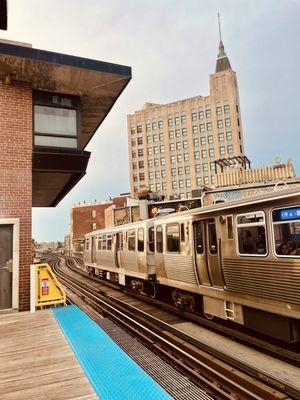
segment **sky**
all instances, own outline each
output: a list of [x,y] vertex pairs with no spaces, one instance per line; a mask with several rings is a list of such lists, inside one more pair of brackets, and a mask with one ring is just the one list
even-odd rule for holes
[[129,177],[126,115],[142,108],[144,102],[166,103],[194,96],[209,94],[209,74],[214,73],[218,44],[218,32],[217,13],[221,14],[223,42],[233,70],[237,71],[245,146],[245,150],[253,166],[272,165],[276,156],[280,156],[283,163],[289,158],[293,160],[297,175],[300,175],[300,144],[298,118],[300,114],[300,77],[299,73],[300,57],[300,0],[175,0],[8,0],[8,30],[0,32],[2,38],[31,43],[36,48],[125,65],[132,66],[132,79],[96,133],[86,149],[92,153],[86,175],[55,208],[33,208],[33,239],[40,241],[63,240],[63,236],[69,232],[70,207],[79,202],[101,201],[120,193],[129,191]]

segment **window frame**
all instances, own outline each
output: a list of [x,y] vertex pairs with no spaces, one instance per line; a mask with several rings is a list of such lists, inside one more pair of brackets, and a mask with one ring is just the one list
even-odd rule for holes
[[[154,250],[155,248],[155,253],[162,254],[164,253],[164,232],[163,225],[159,225],[155,226],[155,245]],[[161,231],[161,236],[162,240],[161,242],[162,246],[161,247],[161,251],[158,251],[157,248],[157,230],[160,229]]]
[[[241,256],[242,257],[257,257],[264,258],[268,256],[269,255],[268,236],[268,230],[265,211],[261,210],[256,210],[250,212],[238,214],[235,215],[235,227],[233,227],[233,230],[236,236],[236,249],[237,255]],[[257,254],[240,253],[239,250],[239,237],[238,228],[241,227],[247,227],[251,226],[264,226],[265,230],[265,234],[266,250],[265,254],[261,254],[255,253]],[[257,213],[262,213],[263,217],[263,222],[261,223],[255,223],[238,224],[238,217],[242,216],[246,216],[250,214],[255,214]],[[234,226],[234,222],[233,220],[233,224]]]
[[[32,123],[33,147],[54,148],[72,149],[76,149],[80,148],[81,144],[82,137],[80,121],[80,111],[80,98],[77,96],[60,93],[45,92],[38,90],[34,90],[32,98],[32,110],[33,114],[32,119]],[[50,108],[71,110],[75,111],[76,130],[76,134],[69,135],[63,134],[44,133],[35,130],[35,106],[39,107],[46,107]],[[35,136],[44,137],[55,138],[76,139],[76,147],[62,146],[35,145]],[[60,99],[64,98],[70,100],[71,105],[64,104],[58,103],[54,103],[54,97]]]
[[[132,251],[136,251],[136,233],[135,229],[130,229],[132,230],[127,230],[126,233],[127,249],[127,251]],[[134,249],[129,249],[129,238],[132,238],[130,237],[134,237],[135,245],[134,244]],[[134,234],[134,236],[132,234],[130,235],[128,234],[133,232]]]
[[[145,247],[145,232],[144,227],[141,227],[137,229],[137,252],[142,253],[144,253]],[[140,243],[141,241],[139,235],[140,235],[140,231],[142,231],[142,248],[140,251]]]
[[[272,253],[274,256],[275,257],[279,259],[285,258],[286,259],[299,259],[300,257],[300,255],[281,255],[276,253],[275,240],[275,233],[273,228],[274,224],[273,217],[273,211],[280,210],[282,210],[286,208],[292,208],[297,207],[297,206],[293,205],[287,205],[289,206],[278,207],[272,208],[270,211],[270,219],[272,235]],[[291,222],[293,222],[296,220],[288,220],[284,222],[275,222],[275,225],[278,225]],[[300,207],[300,205],[298,206],[298,207]]]
[[[171,254],[180,254],[180,228],[179,223],[168,223],[167,225],[166,223],[165,230],[166,248],[166,253]],[[168,227],[170,226],[177,226],[178,230],[178,244],[179,250],[177,251],[169,251],[168,246],[168,239],[167,241],[168,235]]]

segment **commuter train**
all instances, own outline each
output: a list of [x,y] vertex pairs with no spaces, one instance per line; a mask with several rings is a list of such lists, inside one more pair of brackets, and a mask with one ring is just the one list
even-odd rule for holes
[[252,329],[288,342],[300,342],[300,194],[299,187],[272,191],[262,195],[212,205],[133,223],[91,232],[85,236],[84,260],[87,271],[104,279],[113,281],[154,298],[161,298],[162,294],[178,307],[194,313],[203,314],[208,318],[215,317],[236,322]]

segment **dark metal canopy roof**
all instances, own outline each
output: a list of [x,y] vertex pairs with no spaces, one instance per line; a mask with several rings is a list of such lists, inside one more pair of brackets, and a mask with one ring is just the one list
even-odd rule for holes
[[30,83],[34,89],[36,89],[65,94],[79,95],[81,98],[81,116],[82,148],[83,150],[99,126],[107,115],[113,105],[131,79],[131,67],[63,54],[51,52],[14,44],[0,42],[0,77],[4,77],[10,75],[12,79]]
[[131,67],[120,65],[58,53],[35,49],[29,45],[6,41],[0,41],[0,78],[5,79],[9,82],[19,81],[29,83],[33,89],[63,94],[80,96],[80,107],[81,111],[80,120],[81,139],[78,150],[66,149],[44,148],[34,147],[33,152],[33,206],[44,207],[57,205],[60,201],[85,174],[90,154],[89,152],[83,151],[86,146],[130,80],[131,76]]

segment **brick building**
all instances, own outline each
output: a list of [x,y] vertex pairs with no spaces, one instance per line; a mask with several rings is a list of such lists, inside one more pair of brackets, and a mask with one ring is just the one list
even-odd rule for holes
[[130,67],[35,49],[30,45],[2,40],[0,44],[0,309],[13,309],[25,310],[29,308],[29,269],[32,262],[31,217],[32,206],[55,207],[60,201],[85,174],[90,154],[84,149],[131,78],[131,71]]
[[232,69],[228,58],[225,52],[223,43],[220,41],[215,71],[209,78],[210,92],[208,96],[198,96],[166,104],[160,104],[146,103],[143,108],[128,116],[128,137],[131,195],[133,196],[146,189],[160,193],[170,199],[191,197],[192,191],[200,188],[204,185],[209,186],[215,186],[215,160],[231,156],[245,156],[238,86],[236,74]]
[[77,204],[72,207],[70,217],[70,248],[71,254],[80,256],[82,255],[83,249],[84,235],[93,230],[104,228],[106,225],[106,216],[105,211],[109,208],[113,206],[117,208],[122,208],[126,206],[128,195],[121,195],[105,202],[97,203],[89,203]]

